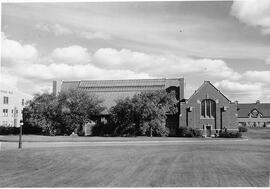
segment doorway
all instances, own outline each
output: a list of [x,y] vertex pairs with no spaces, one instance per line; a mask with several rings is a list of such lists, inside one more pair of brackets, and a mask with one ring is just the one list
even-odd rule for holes
[[211,126],[206,126],[206,137],[211,137]]

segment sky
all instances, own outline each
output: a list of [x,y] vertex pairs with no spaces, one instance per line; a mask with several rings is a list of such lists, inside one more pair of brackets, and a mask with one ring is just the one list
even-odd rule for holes
[[37,93],[52,92],[52,80],[115,79],[168,78],[184,77],[186,82],[185,97],[189,98],[200,85],[206,80],[211,82],[226,96],[232,101],[247,102],[254,102],[258,99],[262,102],[270,102],[270,0],[243,0],[241,1],[210,1],[138,2],[89,2],[77,3],[73,2],[43,3],[2,3],[1,22],[1,85],[12,87],[30,95]]

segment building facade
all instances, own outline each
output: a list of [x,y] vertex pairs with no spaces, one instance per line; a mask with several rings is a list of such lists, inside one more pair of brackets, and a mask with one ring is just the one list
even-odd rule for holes
[[24,105],[25,107],[26,102],[29,98],[30,97],[20,92],[7,88],[1,86],[0,93],[0,112],[1,110],[0,117],[0,126],[10,126],[19,127],[20,121],[21,119],[22,121],[22,112]]
[[198,90],[196,90],[194,94],[188,99],[184,102],[181,102],[180,107],[181,109],[179,126],[197,128],[203,130],[205,135],[210,136],[225,128],[232,130],[238,129],[237,110],[237,104],[232,102],[226,97],[215,87],[208,81],[205,81]]
[[[213,135],[220,130],[224,128],[231,129],[238,129],[237,110],[237,104],[232,102],[226,97],[208,81],[205,81],[201,87],[187,100],[184,97],[184,93],[185,83],[184,78],[168,79],[162,78],[164,79],[146,79],[124,80],[101,80],[79,81],[64,81],[60,83],[54,82],[53,93],[57,95],[58,91],[66,91],[71,89],[82,90],[95,94],[104,100],[104,105],[108,109],[116,104],[115,100],[127,97],[127,96],[131,97],[135,94],[144,91],[151,91],[164,89],[169,92],[173,90],[175,92],[179,107],[179,111],[177,115],[167,115],[166,125],[170,130],[170,134],[174,135],[178,127],[182,126],[187,127],[198,128],[204,130],[206,134],[210,136]],[[60,90],[56,87],[60,85]],[[105,117],[108,112],[104,112]]]
[[259,99],[256,103],[239,103],[237,106],[238,115],[238,119],[239,125],[251,127],[270,127],[270,103],[260,103]]

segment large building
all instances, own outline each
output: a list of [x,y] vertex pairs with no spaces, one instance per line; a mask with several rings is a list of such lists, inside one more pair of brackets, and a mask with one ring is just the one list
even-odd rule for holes
[[237,119],[237,104],[232,102],[226,97],[208,81],[205,81],[201,87],[187,100],[184,97],[184,93],[185,83],[184,78],[168,79],[163,78],[161,79],[145,79],[123,80],[94,80],[72,81],[64,81],[59,84],[59,82],[54,81],[53,86],[53,92],[56,96],[61,91],[66,91],[72,89],[79,90],[83,90],[93,94],[95,94],[104,100],[104,104],[108,109],[114,105],[115,105],[115,100],[127,97],[143,91],[151,91],[164,89],[168,91],[175,91],[179,107],[179,111],[177,115],[167,115],[166,125],[170,130],[171,135],[175,134],[177,127],[183,126],[202,129],[207,136],[213,135],[220,130],[224,128],[231,129],[237,129],[238,124]]
[[251,127],[270,127],[270,103],[260,103],[259,99],[258,101],[257,99],[256,103],[239,103],[237,109],[238,107],[238,120],[240,125]]
[[2,85],[0,91],[0,112],[1,110],[0,117],[0,126],[10,126],[19,127],[20,120],[22,120],[22,112],[24,105],[25,107],[26,101],[30,99],[29,95],[27,95],[23,93],[18,91]]

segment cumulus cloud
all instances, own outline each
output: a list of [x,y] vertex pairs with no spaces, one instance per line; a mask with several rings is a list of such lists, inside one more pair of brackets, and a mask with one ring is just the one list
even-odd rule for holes
[[241,21],[251,26],[260,27],[263,34],[270,34],[270,1],[268,0],[245,0],[247,1],[241,0],[235,0],[231,8],[231,14],[235,16]]
[[89,63],[91,60],[91,56],[87,49],[87,48],[82,47],[77,45],[72,45],[74,46],[71,46],[63,48],[58,48],[54,49],[51,55],[51,58],[56,62],[58,62],[68,64],[82,64]]
[[253,70],[255,71],[247,71],[243,74],[243,78],[247,79],[248,80],[255,81],[259,81],[263,82],[270,83],[270,71],[259,71]]
[[24,62],[31,61],[37,58],[38,54],[38,52],[34,45],[30,44],[22,44],[17,41],[8,39],[5,35],[6,34],[2,33],[2,46],[1,57],[3,60],[4,66],[6,65],[5,62],[8,62],[13,63],[17,61],[22,61]]
[[265,96],[266,96],[264,88],[266,85],[265,83],[257,82],[241,82],[226,80],[222,80],[222,81],[214,83],[215,86],[221,90],[224,94],[229,96],[229,98],[233,100],[237,100],[241,102],[253,102],[257,100],[257,99],[261,99]]
[[194,59],[186,57],[181,57],[169,55],[157,56],[159,55],[150,55],[143,53],[139,52],[135,52],[127,49],[118,50],[109,48],[101,48],[94,53],[93,58],[95,64],[100,67],[105,67],[109,69],[121,68],[122,69],[131,69],[135,71],[146,71],[152,75],[157,76],[161,76],[165,73],[172,76],[179,76],[179,74],[196,73],[208,74],[214,77],[223,78],[229,77],[236,80],[240,78],[240,74],[236,72],[227,65],[223,60],[207,59]]

